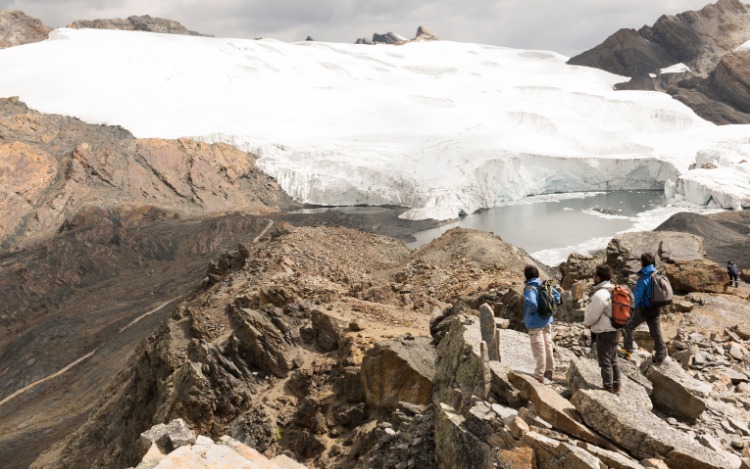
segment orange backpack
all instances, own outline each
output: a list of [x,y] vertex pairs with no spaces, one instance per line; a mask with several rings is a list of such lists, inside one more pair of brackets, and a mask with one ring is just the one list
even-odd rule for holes
[[610,291],[612,299],[612,313],[610,319],[612,326],[617,329],[624,328],[631,316],[631,295],[629,289],[624,285],[615,285]]

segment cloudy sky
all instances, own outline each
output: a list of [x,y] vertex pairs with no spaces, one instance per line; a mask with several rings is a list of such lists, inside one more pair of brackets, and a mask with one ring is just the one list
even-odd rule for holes
[[413,37],[419,24],[426,26],[443,39],[530,49],[547,49],[571,56],[593,47],[619,28],[637,28],[654,22],[662,15],[697,9],[716,1],[701,0],[414,0],[189,0],[28,0],[0,0],[0,10],[21,10],[53,27],[62,27],[75,20],[149,15],[177,20],[191,30],[223,37],[270,37],[286,41],[304,40],[310,34],[315,40],[335,42],[352,42],[359,37],[371,37],[374,32],[384,33],[392,31],[408,38]]

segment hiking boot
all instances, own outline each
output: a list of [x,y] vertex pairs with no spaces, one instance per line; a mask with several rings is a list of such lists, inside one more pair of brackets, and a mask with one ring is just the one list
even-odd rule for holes
[[621,347],[618,351],[620,355],[621,355],[626,359],[631,360],[632,358],[632,352],[623,347]]
[[611,392],[619,396],[621,395],[621,385],[619,384],[615,384],[617,385],[614,385]]
[[553,372],[550,370],[544,372],[544,378],[549,379],[551,380],[553,377]]
[[653,362],[654,365],[658,366],[662,364],[666,358],[667,357],[654,357]]
[[544,377],[540,376],[536,376],[535,378],[539,383],[544,384]]
[[603,388],[602,389],[607,392],[612,393],[613,393],[613,388],[611,387],[603,386]]

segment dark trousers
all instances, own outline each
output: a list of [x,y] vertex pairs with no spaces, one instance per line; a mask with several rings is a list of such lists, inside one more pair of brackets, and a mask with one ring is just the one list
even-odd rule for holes
[[596,333],[596,341],[597,355],[602,377],[603,387],[610,389],[614,387],[619,387],[621,383],[621,377],[617,354],[618,344],[618,331]]
[[734,283],[734,287],[738,287],[738,276],[739,275],[730,273],[729,275],[730,277],[730,284],[731,286],[733,282]]
[[632,353],[633,349],[633,330],[645,321],[648,325],[649,331],[655,345],[655,360],[659,362],[667,357],[667,351],[661,331],[659,318],[660,312],[660,308],[637,308],[626,327],[625,331],[624,348]]

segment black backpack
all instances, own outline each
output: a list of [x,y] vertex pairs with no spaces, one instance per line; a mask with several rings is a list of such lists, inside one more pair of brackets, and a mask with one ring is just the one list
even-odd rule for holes
[[556,313],[558,305],[552,290],[552,280],[547,280],[542,283],[540,287],[536,287],[532,285],[528,285],[527,288],[534,288],[537,292],[537,314],[543,318],[548,318]]

